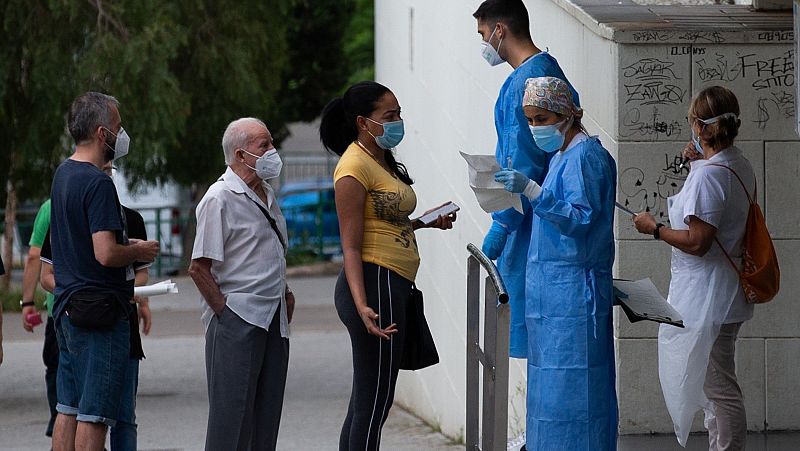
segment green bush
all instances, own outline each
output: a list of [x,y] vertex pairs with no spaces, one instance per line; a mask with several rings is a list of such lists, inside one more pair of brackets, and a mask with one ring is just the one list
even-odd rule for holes
[[[22,297],[22,290],[15,287],[13,287],[9,290],[0,290],[0,301],[2,304],[4,312],[19,312],[21,309],[19,304]],[[34,298],[38,310],[44,310],[45,293],[37,288]]]

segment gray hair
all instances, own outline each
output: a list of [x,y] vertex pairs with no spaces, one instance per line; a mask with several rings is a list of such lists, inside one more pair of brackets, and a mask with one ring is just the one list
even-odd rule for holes
[[117,99],[112,96],[96,92],[89,91],[81,95],[74,100],[70,108],[68,118],[68,128],[71,135],[77,145],[85,143],[91,139],[95,130],[101,126],[109,129],[111,125],[113,107],[119,109],[119,103]]
[[248,133],[249,129],[248,125],[256,124],[266,128],[265,123],[259,119],[251,117],[246,117],[235,120],[228,125],[223,135],[222,144],[226,165],[231,165],[234,161],[234,153],[236,149],[243,148],[247,146],[251,141],[253,137]]

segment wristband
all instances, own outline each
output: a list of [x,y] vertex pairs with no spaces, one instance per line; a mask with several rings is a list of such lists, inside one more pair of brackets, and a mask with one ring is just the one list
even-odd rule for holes
[[539,184],[532,180],[529,180],[522,194],[526,196],[529,201],[533,201],[540,196],[542,190]]
[[22,308],[31,306],[35,306],[35,302],[33,301],[25,301],[21,299],[20,302],[20,307]]
[[657,223],[655,228],[653,232],[653,235],[654,239],[659,240],[660,238],[660,228],[666,226],[662,223]]

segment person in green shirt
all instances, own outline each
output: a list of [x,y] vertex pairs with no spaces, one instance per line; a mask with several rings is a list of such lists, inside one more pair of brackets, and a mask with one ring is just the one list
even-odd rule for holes
[[[50,199],[47,199],[40,207],[35,219],[33,231],[29,243],[30,247],[25,266],[23,276],[22,320],[23,328],[29,332],[33,332],[34,325],[29,322],[27,318],[29,314],[39,314],[33,299],[39,282],[41,267],[40,255],[42,247],[50,227]],[[53,427],[56,415],[56,383],[58,363],[58,348],[52,316],[54,297],[49,291],[46,295],[45,305],[48,313],[42,357],[46,369],[45,376],[48,402],[50,410],[50,418],[45,432],[48,437],[52,436]]]
[[[41,268],[40,254],[43,243],[46,236],[49,231],[50,221],[50,199],[47,199],[40,207],[35,219],[33,230],[29,243],[30,247],[27,258],[23,278],[23,295],[22,302],[26,304],[23,308],[22,322],[25,330],[31,332],[33,331],[33,326],[27,321],[26,316],[31,313],[37,313],[36,305],[28,305],[33,302]],[[47,293],[45,303],[49,315],[52,309],[54,298],[53,294]]]

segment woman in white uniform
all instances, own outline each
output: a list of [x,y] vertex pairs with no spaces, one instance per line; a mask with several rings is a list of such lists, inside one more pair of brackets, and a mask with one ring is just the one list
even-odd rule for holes
[[[751,164],[734,144],[741,122],[738,102],[734,94],[724,87],[714,86],[705,89],[692,99],[687,117],[692,131],[692,141],[684,150],[684,157],[692,160],[690,172],[681,191],[668,199],[670,225],[659,224],[650,213],[641,213],[633,218],[637,230],[672,245],[671,278],[668,301],[683,317],[685,329],[662,324],[659,333],[659,375],[666,403],[680,444],[685,445],[694,415],[700,408],[704,410],[710,450],[744,450],[747,426],[742,393],[736,378],[734,358],[736,339],[742,323],[753,317],[753,305],[746,302],[737,271],[740,267],[749,201],[756,194],[756,180]],[[731,262],[740,266],[735,270]]]

